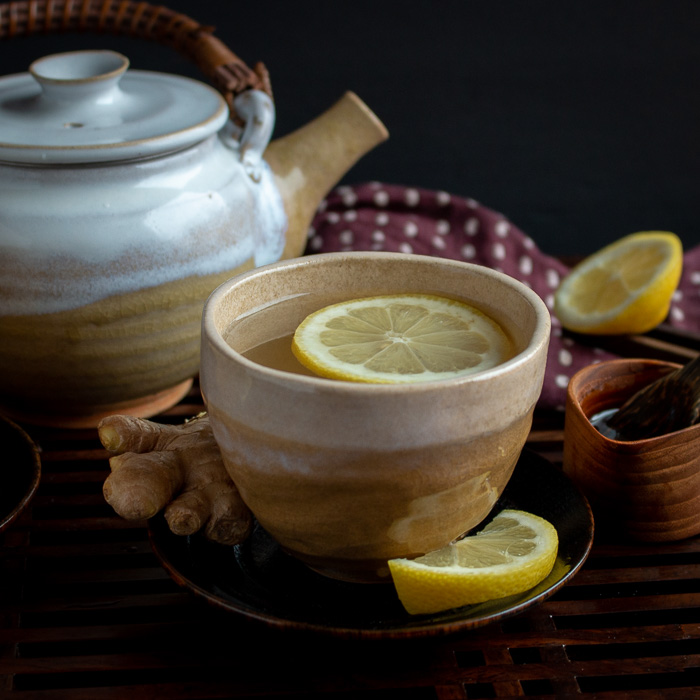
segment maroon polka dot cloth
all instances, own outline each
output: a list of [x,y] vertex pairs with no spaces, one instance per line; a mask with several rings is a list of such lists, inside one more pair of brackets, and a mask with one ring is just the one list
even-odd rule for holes
[[[484,265],[503,272],[525,283],[543,299],[551,312],[554,292],[568,268],[558,260],[541,252],[533,241],[505,217],[473,200],[444,192],[380,183],[367,183],[354,186],[341,186],[332,191],[320,207],[309,231],[307,254],[338,251],[370,250],[434,255]],[[539,408],[564,409],[566,387],[570,377],[582,367],[614,356],[598,348],[583,345],[564,335],[557,319],[552,316],[552,333],[544,385]],[[685,253],[683,277],[674,297],[667,323],[686,330],[700,331],[700,246]]]

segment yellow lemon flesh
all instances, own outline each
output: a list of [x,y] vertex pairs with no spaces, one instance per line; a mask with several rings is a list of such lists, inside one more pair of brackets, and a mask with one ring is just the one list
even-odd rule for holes
[[462,376],[490,368],[508,359],[513,354],[510,340],[501,327],[492,319],[468,304],[439,296],[423,294],[397,294],[351,300],[325,307],[309,315],[299,326],[294,335],[292,350],[301,364],[320,376],[356,382],[391,383],[431,381]]
[[477,534],[466,537],[443,548],[412,560],[406,559],[393,559],[388,562],[398,597],[409,614],[427,614],[522,593],[537,585],[552,571],[558,553],[558,535],[553,525],[543,518],[523,511],[508,509],[502,511]]
[[554,310],[563,327],[576,332],[594,334],[627,334],[644,333],[661,323],[668,313],[672,297],[681,277],[683,252],[679,238],[674,233],[653,231],[631,234],[607,246],[579,263],[562,282],[556,292]]

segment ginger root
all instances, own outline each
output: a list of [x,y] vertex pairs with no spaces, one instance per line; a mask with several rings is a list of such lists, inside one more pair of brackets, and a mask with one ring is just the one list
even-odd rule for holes
[[241,543],[252,531],[253,517],[226,471],[206,413],[202,413],[179,426],[165,425],[126,415],[115,415],[104,418],[98,426],[99,437],[104,447],[113,454],[109,459],[111,472],[103,486],[104,498],[120,516],[128,520],[149,519],[165,508],[164,516],[172,532],[178,535],[189,535],[202,530],[208,539],[226,545]]

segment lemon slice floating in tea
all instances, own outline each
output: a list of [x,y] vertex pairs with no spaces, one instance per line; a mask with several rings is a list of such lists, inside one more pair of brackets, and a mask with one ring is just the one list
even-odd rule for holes
[[325,307],[309,315],[299,326],[294,335],[292,350],[300,363],[318,375],[330,378],[358,382],[390,383],[431,381],[462,376],[494,367],[510,357],[512,350],[509,338],[496,322],[472,306],[457,300],[426,294],[396,294],[345,301]]
[[522,593],[535,586],[547,577],[552,570],[558,553],[558,535],[553,525],[541,517],[520,510],[503,510],[479,532],[414,560],[394,559],[388,562],[394,584],[400,600],[409,614],[425,614]]
[[564,327],[575,332],[598,334],[619,334],[644,333],[663,321],[669,310],[672,296],[679,282],[682,268],[682,244],[674,233],[653,231],[631,234],[605,247],[575,266],[556,291],[554,311]]

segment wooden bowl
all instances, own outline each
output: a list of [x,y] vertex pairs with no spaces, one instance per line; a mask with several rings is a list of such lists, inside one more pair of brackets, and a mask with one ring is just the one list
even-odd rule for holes
[[566,474],[580,487],[591,503],[598,527],[614,529],[636,540],[654,542],[680,540],[700,533],[700,424],[661,436],[634,441],[621,441],[605,437],[591,422],[591,418],[603,411],[617,407],[644,386],[679,367],[672,363],[646,359],[620,359],[595,364],[580,370],[570,381],[567,395],[563,467]]

